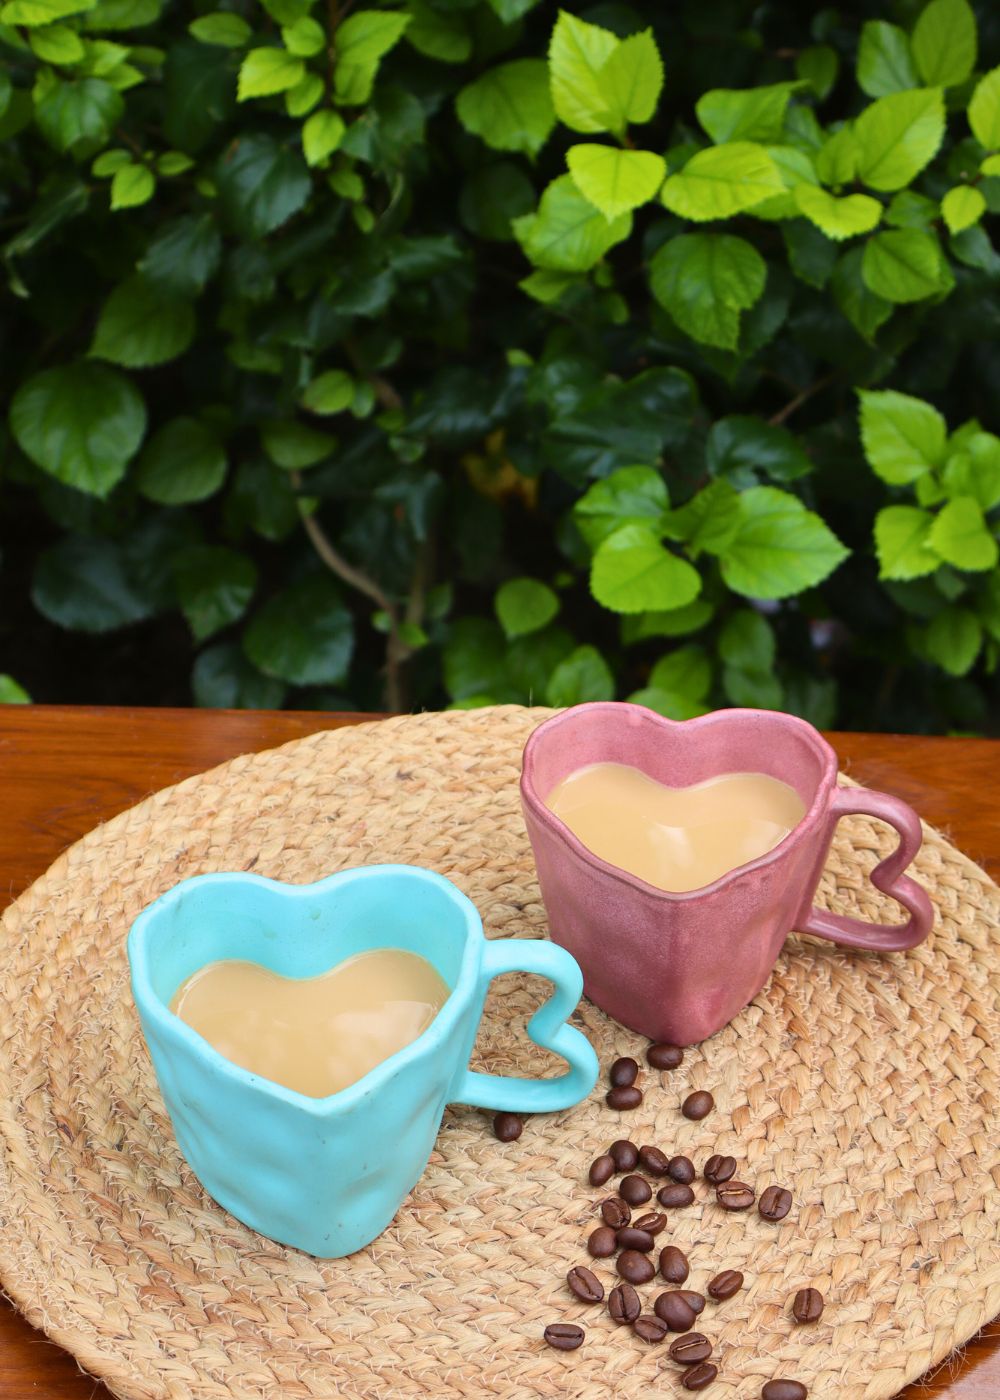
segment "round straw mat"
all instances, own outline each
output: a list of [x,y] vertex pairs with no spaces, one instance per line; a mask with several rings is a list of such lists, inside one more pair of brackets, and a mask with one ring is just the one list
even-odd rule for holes
[[[906,955],[873,956],[793,937],[761,996],[671,1075],[644,1070],[645,1102],[631,1115],[608,1110],[601,1085],[573,1111],[529,1120],[519,1142],[498,1144],[482,1112],[449,1108],[428,1168],[386,1233],[352,1258],[322,1262],[257,1236],[208,1200],[177,1151],[132,1006],[125,954],[127,928],[142,907],[181,878],[210,870],[249,869],[298,883],[365,862],[418,862],[449,876],[478,904],[489,936],[545,936],[546,924],[517,794],[521,745],[547,712],[508,707],[466,713],[428,714],[317,734],[268,753],[242,757],[154,796],[83,838],[5,913],[0,971],[0,1242],[3,1284],[26,1314],[122,1397],[264,1398],[537,1397],[582,1400],[685,1393],[664,1346],[651,1346],[568,1294],[565,1271],[586,1261],[610,1288],[613,1270],[584,1251],[602,1192],[586,1184],[589,1160],[623,1134],[703,1162],[714,1151],[735,1155],[741,1179],[790,1185],[796,1205],[781,1226],[719,1210],[699,1176],[695,1206],[672,1213],[664,1235],[690,1253],[692,1289],[725,1267],[743,1270],[747,1285],[729,1303],[709,1305],[697,1325],[714,1341],[721,1374],[710,1397],[756,1397],[768,1377],[797,1376],[815,1396],[852,1400],[891,1396],[1000,1312],[1000,1127],[996,1046],[1000,1029],[1000,890],[932,829],[915,868],[936,902],[937,925],[928,943]],[[828,907],[873,918],[897,917],[865,879],[894,838],[878,824],[859,817],[841,823],[819,895]],[[525,977],[503,979],[491,995],[475,1055],[480,1066],[503,1072],[556,1072],[557,1062],[526,1042],[522,1028],[544,985]],[[642,1041],[584,1001],[576,1015],[606,1066],[616,1054],[643,1052]],[[800,1286],[817,1286],[828,1300],[821,1323],[796,1328],[788,1305]],[[582,1321],[588,1337],[577,1353],[556,1353],[541,1342],[545,1323]],[[678,1104],[693,1087],[711,1089],[718,1109],[700,1124],[683,1119]]]

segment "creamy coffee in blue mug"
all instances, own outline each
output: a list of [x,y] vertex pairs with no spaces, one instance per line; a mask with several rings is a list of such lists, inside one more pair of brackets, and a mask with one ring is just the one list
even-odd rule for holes
[[[447,879],[415,866],[384,865],[344,871],[310,885],[289,885],[250,874],[210,874],[183,881],[139,914],[127,939],[133,993],[157,1078],[182,1153],[209,1194],[237,1218],[269,1238],[323,1257],[340,1257],[363,1247],[385,1229],[424,1169],[448,1102],[512,1111],[541,1112],[568,1108],[591,1092],[599,1069],[591,1044],[565,1021],[582,994],[582,975],[573,957],[557,945],[542,940],[486,940],[475,905]],[[357,953],[388,946],[419,954],[433,965],[452,991],[424,1033],[353,1084],[325,1098],[312,1098],[252,1073],[226,1059],[168,1008],[176,989],[199,968],[224,959],[250,960],[287,977],[313,978]],[[531,1040],[563,1057],[570,1067],[560,1077],[538,1080],[476,1073],[467,1068],[491,978],[515,969],[541,974],[555,983],[554,995],[534,1014],[527,1028]]]

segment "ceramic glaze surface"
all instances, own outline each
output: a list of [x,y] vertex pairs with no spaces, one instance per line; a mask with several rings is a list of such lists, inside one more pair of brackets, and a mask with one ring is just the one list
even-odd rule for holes
[[[127,940],[133,993],[159,1085],[182,1152],[205,1189],[232,1214],[264,1235],[322,1257],[340,1257],[364,1246],[384,1230],[425,1167],[448,1101],[511,1111],[544,1112],[570,1107],[591,1091],[598,1073],[597,1058],[583,1034],[565,1023],[583,990],[580,969],[566,950],[541,940],[485,940],[477,909],[449,880],[418,867],[385,865],[344,871],[311,885],[287,885],[250,874],[213,874],[182,881],[138,916]],[[352,955],[386,945],[424,956],[452,989],[447,1001],[424,1034],[344,1090],[324,1098],[309,1098],[230,1063],[168,1009],[182,981],[208,963],[234,958],[252,961],[290,978],[315,977]],[[474,1073],[467,1068],[490,979],[503,971],[537,972],[554,982],[554,995],[534,1015],[526,1028],[532,1040],[564,1057],[570,1068],[556,1079],[532,1080]]]

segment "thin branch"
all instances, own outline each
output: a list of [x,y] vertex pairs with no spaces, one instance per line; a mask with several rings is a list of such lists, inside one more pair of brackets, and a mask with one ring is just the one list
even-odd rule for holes
[[833,371],[815,382],[800,392],[787,404],[773,415],[768,421],[771,426],[780,426],[800,407],[811,398],[836,381],[838,373]]

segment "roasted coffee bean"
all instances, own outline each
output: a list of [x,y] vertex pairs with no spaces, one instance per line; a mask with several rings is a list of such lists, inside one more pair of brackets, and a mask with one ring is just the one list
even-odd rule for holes
[[824,1311],[825,1301],[823,1296],[816,1288],[805,1288],[798,1291],[793,1299],[792,1310],[793,1317],[797,1323],[803,1324],[816,1322],[820,1319]]
[[734,1157],[715,1154],[707,1160],[704,1169],[704,1178],[713,1185],[719,1185],[725,1183],[734,1176],[736,1168],[736,1161]]
[[588,1178],[591,1185],[600,1187],[605,1184],[615,1173],[615,1163],[609,1154],[603,1154],[595,1159],[589,1169]]
[[780,1186],[770,1185],[762,1192],[758,1204],[759,1215],[764,1219],[770,1222],[779,1222],[787,1216],[791,1208],[793,1198],[791,1192],[786,1188]]
[[599,1258],[610,1257],[615,1251],[617,1247],[615,1230],[605,1224],[595,1229],[589,1237],[587,1248],[592,1257]]
[[636,1319],[632,1324],[634,1332],[643,1340],[648,1343],[657,1343],[663,1341],[669,1330],[666,1323],[660,1317],[644,1315]]
[[644,1204],[652,1198],[652,1190],[648,1183],[641,1177],[637,1175],[628,1175],[623,1178],[619,1185],[619,1194],[631,1206],[636,1206]]
[[654,1240],[652,1234],[635,1226],[624,1228],[616,1232],[616,1243],[619,1248],[635,1250],[648,1254],[654,1247]]
[[670,1344],[669,1353],[671,1359],[682,1365],[687,1366],[706,1361],[712,1353],[713,1347],[711,1342],[702,1334],[695,1332],[690,1332],[677,1338]]
[[655,1274],[654,1266],[646,1255],[635,1250],[627,1249],[619,1255],[616,1265],[619,1275],[629,1283],[634,1285],[648,1282]]
[[662,1250],[659,1257],[659,1267],[661,1275],[666,1282],[674,1284],[681,1284],[687,1279],[689,1272],[689,1264],[686,1256],[677,1246],[669,1245]]
[[670,1330],[676,1332],[686,1332],[694,1325],[696,1313],[687,1301],[676,1291],[671,1290],[660,1293],[655,1300],[653,1305],[655,1314],[666,1322]]
[[713,1109],[715,1105],[713,1095],[707,1091],[699,1090],[688,1095],[682,1103],[682,1112],[684,1116],[693,1121],[699,1121],[705,1118]]
[[696,1315],[700,1315],[704,1310],[706,1300],[702,1294],[694,1291],[686,1290],[677,1290],[678,1296],[684,1299],[692,1309]]
[[721,1185],[716,1188],[716,1198],[719,1205],[730,1211],[739,1211],[748,1209],[754,1204],[755,1196],[754,1188],[745,1183],[734,1180]]
[[620,1111],[634,1109],[641,1104],[643,1097],[642,1092],[633,1085],[613,1088],[605,1095],[607,1105],[613,1109]]
[[659,1189],[657,1196],[657,1201],[666,1208],[676,1208],[690,1205],[694,1200],[694,1192],[690,1186],[679,1182],[673,1182]]
[[567,1284],[575,1296],[582,1302],[595,1303],[602,1301],[604,1297],[604,1289],[599,1279],[587,1268],[583,1266],[575,1266],[567,1272]]
[[647,1061],[650,1066],[658,1070],[672,1070],[678,1067],[683,1059],[683,1051],[680,1047],[664,1042],[650,1044],[646,1052]]
[[545,1341],[549,1346],[559,1350],[568,1351],[578,1348],[584,1340],[585,1336],[583,1328],[575,1324],[565,1323],[554,1323],[545,1327],[543,1335]]
[[665,1228],[667,1221],[665,1214],[655,1212],[649,1212],[636,1219],[632,1222],[636,1229],[643,1230],[654,1236],[658,1234]]
[[736,1294],[743,1285],[744,1277],[741,1272],[730,1269],[722,1272],[712,1279],[707,1286],[707,1292],[714,1300],[719,1301],[727,1300]]
[[603,1219],[606,1225],[616,1230],[629,1225],[631,1221],[631,1211],[628,1205],[618,1197],[610,1197],[602,1201],[600,1208]]
[[628,1172],[634,1170],[639,1160],[638,1148],[630,1140],[616,1140],[609,1148],[607,1154],[613,1159],[617,1172]]
[[523,1130],[523,1121],[519,1116],[508,1112],[498,1112],[493,1118],[493,1129],[495,1137],[502,1142],[510,1142],[519,1138]]
[[798,1381],[787,1379],[775,1379],[765,1383],[761,1391],[762,1400],[806,1400],[808,1393],[806,1386]]
[[705,1388],[715,1380],[718,1374],[718,1368],[713,1364],[706,1362],[691,1367],[683,1373],[681,1380],[683,1385],[690,1390],[700,1390]]
[[693,1163],[686,1156],[680,1155],[670,1159],[667,1169],[667,1174],[672,1180],[684,1184],[690,1184],[694,1180],[696,1173]]
[[620,1057],[613,1062],[609,1071],[609,1080],[612,1087],[628,1087],[634,1084],[639,1070],[639,1065],[632,1057]]
[[665,1153],[655,1146],[643,1145],[639,1150],[639,1161],[645,1171],[654,1176],[661,1176],[666,1175],[669,1161]]
[[608,1311],[613,1321],[619,1324],[632,1323],[639,1315],[641,1311],[641,1304],[637,1293],[630,1283],[625,1282],[611,1289],[608,1299]]

